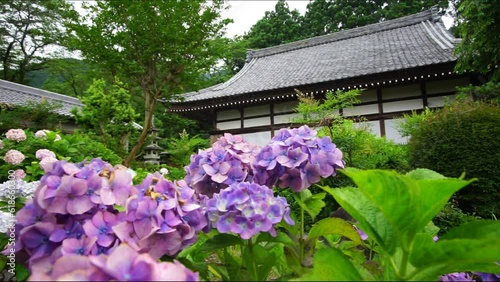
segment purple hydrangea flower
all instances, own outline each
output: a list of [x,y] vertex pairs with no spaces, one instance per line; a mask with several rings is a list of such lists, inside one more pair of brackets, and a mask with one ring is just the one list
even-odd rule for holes
[[270,232],[274,237],[276,233],[274,225],[284,220],[289,224],[294,225],[293,221],[290,217],[290,209],[285,199],[281,197],[274,197],[272,190],[265,186],[260,185],[253,183],[244,182],[233,184],[217,193],[210,199],[206,203],[207,215],[212,224],[222,233],[233,233],[238,234],[244,239],[248,239],[260,232]]
[[237,136],[226,133],[215,142],[211,148],[201,151],[197,154],[191,156],[191,164],[185,167],[186,173],[185,182],[198,193],[211,197],[214,192],[217,192],[233,183],[244,181],[249,181],[253,176],[253,170],[251,165],[256,155],[258,147],[245,142],[241,136]]
[[439,281],[475,281],[471,276],[469,273],[461,272],[460,273],[456,272],[458,273],[453,273],[440,276]]
[[273,187],[277,184],[282,188],[289,187],[295,192],[299,192],[320,181],[320,177],[327,177],[336,175],[336,170],[340,168],[344,168],[344,164],[341,151],[332,143],[329,137],[318,138],[315,131],[305,125],[301,127],[293,129],[282,129],[276,134],[268,145],[264,147],[256,157],[253,163],[254,174],[253,181],[262,185]]

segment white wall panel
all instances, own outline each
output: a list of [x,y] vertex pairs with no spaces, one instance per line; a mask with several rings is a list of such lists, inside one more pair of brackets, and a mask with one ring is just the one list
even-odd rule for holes
[[270,115],[270,106],[269,104],[267,105],[263,105],[245,108],[244,109],[244,117],[249,117],[261,115]]
[[409,97],[420,96],[421,94],[420,84],[413,84],[412,85],[408,85],[393,87],[383,88],[382,91],[382,99],[385,100],[390,99],[394,99],[406,97]]
[[239,110],[233,109],[234,110],[217,111],[217,119],[218,121],[232,119],[241,117]]
[[276,115],[274,117],[274,124],[290,123],[294,120],[293,119],[299,116],[298,114],[294,113],[294,114]]
[[355,116],[373,114],[378,113],[378,104],[370,104],[372,105],[368,105],[356,106],[352,108],[349,108],[343,109],[344,116]]
[[423,103],[422,99],[415,99],[413,100],[399,101],[395,102],[391,102],[383,103],[383,112],[385,113],[401,111],[418,109],[422,109],[423,107]]
[[270,125],[270,117],[260,117],[262,118],[258,118],[246,119],[244,121],[244,126],[245,128],[257,126]]
[[377,119],[376,121],[372,121],[360,122],[354,124],[355,127],[358,128],[362,128],[379,137],[381,136],[380,123]]
[[291,112],[297,107],[298,103],[298,101],[289,101],[287,102],[274,104],[274,113],[278,113]]
[[268,144],[271,140],[271,133],[268,131],[264,132],[258,132],[254,133],[240,134],[246,142],[260,146],[264,146]]
[[398,131],[397,128],[398,124],[404,121],[404,119],[394,119],[390,120],[385,120],[385,134],[386,138],[393,140],[394,142],[399,144],[403,144],[408,142],[408,137],[402,137]]
[[219,130],[225,130],[232,129],[241,128],[241,121],[239,120],[235,121],[221,122],[217,122],[216,128]]

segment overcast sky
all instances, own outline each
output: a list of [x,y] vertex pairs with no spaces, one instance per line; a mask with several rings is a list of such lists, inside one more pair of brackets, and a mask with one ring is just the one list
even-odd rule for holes
[[[226,0],[230,7],[230,8],[222,12],[222,18],[231,18],[234,22],[230,24],[226,27],[226,37],[232,38],[236,35],[242,35],[246,32],[248,32],[253,25],[264,16],[266,11],[273,11],[275,6],[278,1],[276,0]],[[306,7],[310,0],[286,0],[289,6],[290,10],[297,9],[301,15],[305,15]],[[82,1],[78,0],[67,0],[74,3],[77,10],[81,11],[80,5]],[[449,18],[442,18],[445,24],[448,28],[452,23]],[[186,2],[190,0],[182,0]]]
[[[228,0],[227,2],[231,7],[227,10],[223,11],[222,16],[224,18],[232,18],[235,22],[228,25],[227,28],[226,36],[230,38],[234,37],[236,35],[242,35],[246,32],[248,32],[253,25],[264,16],[266,11],[273,11],[277,2],[272,0],[262,0],[258,1],[252,0]],[[287,0],[290,10],[297,9],[303,16],[305,13],[307,4],[309,3],[309,0]]]

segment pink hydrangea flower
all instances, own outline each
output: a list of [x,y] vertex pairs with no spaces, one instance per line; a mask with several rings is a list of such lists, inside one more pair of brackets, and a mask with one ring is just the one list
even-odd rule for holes
[[4,145],[2,140],[0,140],[0,149],[3,149]]
[[42,169],[46,172],[50,171],[52,169],[53,163],[59,161],[55,158],[51,157],[46,157],[42,159],[39,164],[41,168]]
[[14,176],[16,180],[18,180],[23,179],[26,175],[25,171],[22,169],[18,169],[14,171]]
[[25,157],[20,151],[16,150],[9,150],[4,157],[4,160],[8,163],[12,165],[19,165],[25,158]]
[[35,155],[37,159],[42,160],[45,158],[54,158],[55,160],[56,156],[55,153],[47,149],[40,149],[36,151]]
[[14,141],[18,142],[26,140],[26,136],[25,132],[21,129],[10,129],[6,134],[6,138],[12,141]]

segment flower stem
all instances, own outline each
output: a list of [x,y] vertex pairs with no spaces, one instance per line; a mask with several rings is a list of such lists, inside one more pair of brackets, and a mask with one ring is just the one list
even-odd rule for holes
[[304,208],[301,207],[301,221],[300,236],[299,240],[300,244],[300,255],[299,260],[300,258],[300,263],[302,266],[304,259],[304,241],[305,243],[304,236]]
[[257,266],[254,255],[254,250],[253,237],[249,239],[248,240],[248,248],[253,272],[252,270],[251,276],[253,276],[251,280],[254,281],[258,281],[259,279],[258,280]]

